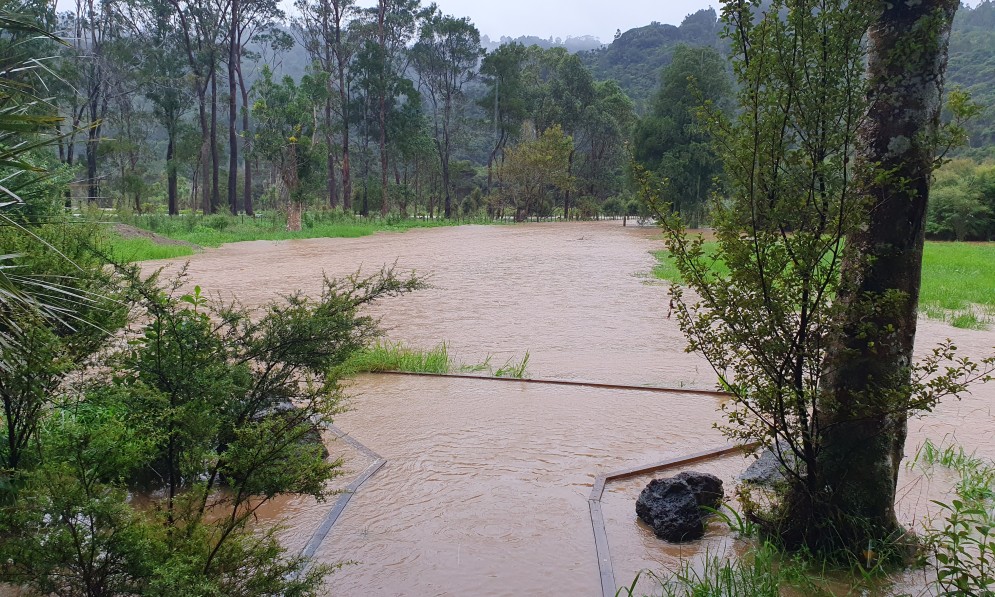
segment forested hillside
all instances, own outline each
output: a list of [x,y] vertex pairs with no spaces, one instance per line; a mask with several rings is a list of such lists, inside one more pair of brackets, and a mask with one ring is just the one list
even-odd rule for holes
[[962,6],[956,16],[950,46],[950,56],[947,76],[950,84],[962,86],[970,92],[974,101],[983,107],[981,114],[969,124],[971,148],[989,148],[995,144],[995,1],[986,0],[973,9]]
[[662,68],[670,64],[675,50],[679,45],[708,46],[718,49],[724,44],[720,38],[721,29],[716,11],[710,8],[691,14],[678,26],[654,22],[646,26],[623,32],[609,45],[582,55],[582,59],[597,79],[614,79],[634,101],[638,112],[644,112],[652,95],[658,87]]
[[[717,13],[712,9],[705,9],[690,15],[678,26],[655,23],[625,32],[604,48],[582,54],[582,58],[597,79],[614,79],[634,101],[638,113],[645,114],[659,85],[661,69],[671,63],[676,48],[682,44],[711,47],[726,52]],[[995,142],[995,1],[985,0],[973,8],[963,5],[956,15],[950,47],[950,56],[947,77],[948,87],[960,86],[970,91],[974,100],[983,106],[983,112],[968,125],[971,148],[991,147]]]

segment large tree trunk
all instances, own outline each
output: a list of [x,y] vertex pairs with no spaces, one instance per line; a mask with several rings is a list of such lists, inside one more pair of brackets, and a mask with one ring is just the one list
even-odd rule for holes
[[[326,88],[328,95],[325,102],[325,119],[327,151],[327,186],[329,207],[334,210],[337,206],[337,183],[335,171],[336,164],[334,146],[333,122],[332,113],[332,94],[333,88],[331,77],[329,77]],[[326,51],[325,59],[327,64],[331,64],[331,58],[328,46],[326,44],[325,53]],[[327,29],[327,18],[326,20],[326,31]]]
[[[569,220],[570,196],[570,190],[568,187],[564,193],[564,221]],[[571,148],[568,158],[568,168],[567,173],[568,177],[572,175],[573,164],[575,153],[575,149]]]
[[444,127],[443,132],[443,143],[436,142],[440,158],[441,169],[444,200],[444,215],[446,219],[452,218],[452,202],[450,190],[450,176],[449,145],[448,132]]
[[385,22],[386,2],[383,0],[379,1],[378,23],[378,40],[380,44],[381,62],[379,75],[380,83],[378,91],[379,96],[378,115],[380,132],[379,143],[381,178],[381,216],[386,217],[388,213],[388,159],[386,141],[387,111],[387,96],[386,82],[387,74],[387,50],[385,32]]
[[199,120],[201,131],[201,145],[199,155],[199,162],[200,170],[199,174],[201,201],[201,207],[204,215],[211,213],[210,194],[210,185],[207,183],[210,177],[209,152],[209,128],[207,111],[206,86],[198,88],[198,98]]
[[169,127],[166,157],[167,179],[168,211],[171,216],[179,214],[177,193],[178,189],[177,180],[177,174],[175,160],[176,132],[176,124],[175,121]]
[[243,142],[243,166],[244,170],[243,207],[245,214],[250,216],[254,216],[252,193],[252,167],[251,152],[252,134],[250,128],[250,120],[248,98],[248,89],[245,83],[242,75],[241,64],[239,59],[237,72],[239,85],[242,101],[242,128],[244,137]]
[[342,167],[343,209],[347,212],[352,212],[352,186],[350,156],[350,142],[349,93],[346,81],[346,65],[341,55],[341,24],[337,24],[336,29],[336,43],[339,44],[338,66],[339,88],[342,122]]
[[389,209],[388,156],[386,142],[386,98],[381,94],[380,103],[380,133],[379,146],[380,160],[381,182],[381,204],[380,211],[382,217],[387,217]]
[[[326,99],[325,114],[327,132],[326,136],[327,148],[327,185],[329,200],[329,207],[333,210],[337,208],[338,200],[337,180],[335,171],[336,167],[336,158],[334,146],[334,136],[332,132],[332,122],[331,95]],[[329,83],[329,95],[331,92],[331,83]]]
[[96,117],[96,106],[94,106],[92,111],[94,115],[91,126],[88,132],[86,149],[87,175],[87,199],[88,203],[96,203],[99,198],[100,190],[98,178],[98,166],[97,161],[100,137],[101,123]]
[[219,189],[220,167],[218,151],[217,126],[218,114],[217,81],[217,69],[212,67],[210,76],[211,84],[210,138],[209,136],[211,174],[210,213],[216,213],[220,203],[220,193]]
[[507,134],[506,131],[502,130],[498,139],[488,158],[487,169],[488,173],[487,180],[487,195],[491,192],[493,183],[494,163],[500,151],[502,150],[507,138]]
[[882,3],[870,28],[868,52],[869,111],[859,138],[857,185],[865,199],[866,225],[849,235],[842,270],[844,285],[837,298],[844,311],[842,325],[829,346],[817,415],[822,447],[816,463],[819,482],[813,490],[823,492],[812,515],[816,533],[830,533],[847,548],[863,549],[869,542],[897,536],[902,530],[895,513],[896,484],[906,439],[908,387],[916,327],[926,209],[935,154],[950,29],[959,0],[923,0],[919,2]]
[[343,117],[342,150],[342,164],[343,210],[346,212],[351,212],[353,208],[352,195],[352,185],[350,155],[349,124],[347,118]]
[[229,39],[228,73],[229,79],[229,162],[228,185],[228,203],[232,215],[238,215],[238,196],[237,189],[238,155],[236,75],[237,64],[240,54],[238,29],[239,13],[239,0],[231,0],[231,9]]

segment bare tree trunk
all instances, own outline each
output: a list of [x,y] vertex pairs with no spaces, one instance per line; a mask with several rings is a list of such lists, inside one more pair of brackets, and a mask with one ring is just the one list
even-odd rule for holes
[[[570,195],[570,189],[566,188],[564,195],[564,220],[569,220]],[[568,157],[568,176],[572,176],[573,163],[575,154],[575,149],[572,148]]]
[[446,219],[450,219],[452,215],[452,202],[450,190],[450,175],[449,146],[448,131],[443,129],[443,141],[441,144],[437,141],[436,143],[440,157],[443,189],[444,197],[444,215]]
[[210,189],[210,168],[209,141],[205,138],[201,145],[198,162],[200,170],[199,174],[200,182],[200,190],[199,188],[201,209],[204,215],[211,214]]
[[99,200],[100,190],[98,179],[97,155],[100,137],[100,133],[102,126],[97,116],[97,107],[95,103],[90,110],[93,116],[91,121],[92,125],[88,132],[86,149],[87,173],[87,201],[90,203],[95,203]]
[[499,153],[503,148],[506,142],[507,136],[506,131],[502,130],[495,146],[489,154],[487,168],[488,168],[487,185],[487,193],[489,194],[492,188],[493,182],[493,177],[494,163]]
[[334,145],[334,136],[332,132],[332,115],[331,82],[329,78],[328,88],[329,96],[326,100],[325,107],[325,119],[327,130],[326,136],[327,148],[327,186],[329,198],[329,207],[334,210],[338,205],[337,188],[337,183],[335,171],[336,165]]
[[959,0],[923,0],[919,2],[882,3],[869,31],[869,112],[860,134],[857,183],[866,201],[867,225],[848,236],[842,272],[843,286],[837,300],[844,310],[843,324],[831,342],[826,357],[823,389],[817,412],[822,448],[817,461],[822,510],[811,513],[822,532],[832,532],[843,547],[864,548],[868,541],[893,537],[902,531],[894,509],[897,479],[906,441],[908,414],[903,403],[909,396],[895,396],[894,388],[908,388],[915,335],[927,201],[934,164],[950,29]]
[[386,0],[380,0],[378,15],[378,39],[381,49],[381,62],[379,76],[380,81],[379,96],[379,110],[378,117],[380,130],[379,143],[381,178],[381,216],[386,217],[388,213],[388,160],[386,142],[387,110],[387,92],[386,86],[387,70],[387,51],[385,35],[385,22]]
[[380,151],[381,189],[381,216],[386,217],[389,211],[388,158],[386,143],[386,98],[381,95],[380,102],[381,106],[380,111],[380,141],[379,139]]
[[243,195],[243,208],[246,215],[254,216],[253,200],[252,195],[252,174],[253,170],[252,166],[251,153],[252,133],[250,127],[250,120],[248,98],[248,90],[245,84],[242,74],[240,60],[239,62],[238,75],[240,91],[242,99],[242,128],[244,137],[243,144],[243,166],[244,170],[243,181],[244,186]]
[[102,67],[94,65],[92,73],[93,79],[91,83],[93,87],[89,100],[90,126],[88,130],[86,148],[88,202],[94,203],[99,201],[101,191],[98,176],[98,154],[104,120],[108,110],[109,100],[105,80],[105,74]]
[[177,174],[175,160],[176,133],[175,124],[171,126],[167,132],[168,136],[168,140],[166,156],[167,178],[168,214],[171,215],[179,215],[177,191]]
[[210,194],[210,186],[208,183],[210,176],[209,153],[209,128],[207,110],[206,90],[199,88],[199,121],[202,135],[201,146],[199,154],[199,160],[200,172],[199,176],[200,182],[201,206],[202,210],[205,215],[211,213]]
[[220,203],[220,192],[219,188],[220,166],[218,153],[217,124],[218,117],[217,84],[217,69],[212,66],[210,77],[211,79],[211,101],[209,142],[210,152],[211,181],[210,210],[211,213],[216,213]]
[[352,212],[352,187],[350,155],[350,142],[349,91],[346,74],[349,60],[345,57],[342,36],[342,15],[338,5],[334,5],[336,9],[335,18],[335,34],[337,70],[341,112],[342,136],[342,177],[343,209],[347,212]]
[[239,0],[231,0],[231,8],[229,38],[228,72],[229,100],[229,162],[228,185],[228,203],[232,215],[238,215],[238,195],[237,191],[238,167],[237,101],[236,88],[236,72],[240,54],[238,25],[239,21]]

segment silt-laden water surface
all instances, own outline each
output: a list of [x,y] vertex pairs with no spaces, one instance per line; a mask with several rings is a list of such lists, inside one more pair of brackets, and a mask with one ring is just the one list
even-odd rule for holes
[[[389,376],[363,376],[349,386],[351,410],[339,416],[335,424],[387,459],[387,465],[358,492],[316,555],[321,561],[347,563],[328,579],[331,595],[434,595],[601,594],[587,499],[595,474],[722,446],[716,397],[685,394]],[[701,357],[686,354],[676,319],[669,319],[666,285],[652,279],[653,251],[664,247],[656,230],[603,223],[437,228],[358,238],[232,244],[190,258],[189,280],[207,291],[236,296],[250,306],[299,289],[317,294],[323,274],[345,276],[361,268],[369,273],[396,262],[398,270],[413,270],[427,279],[431,288],[381,303],[376,308],[390,339],[426,349],[446,340],[455,359],[472,364],[489,356],[495,365],[530,353],[529,376],[641,385],[712,388],[715,377]],[[705,541],[683,546],[664,546],[635,518],[634,501],[648,477],[608,486],[603,503],[617,582],[627,585],[643,567],[661,571],[704,549],[736,551],[719,526],[713,524]],[[927,438],[957,442],[983,456],[995,457],[994,387],[986,387],[959,402],[950,400],[924,419],[912,421],[908,452]],[[331,506],[304,499],[284,499],[266,511],[267,518],[284,521],[288,546],[302,548]],[[983,356],[995,345],[994,333],[960,330],[921,319],[918,347],[922,351],[951,336],[966,355]],[[942,489],[912,471],[903,475],[901,513],[908,523],[922,518],[929,499],[942,498]],[[747,464],[740,456],[694,467],[731,480]],[[331,452],[345,455],[348,476],[354,476],[370,462],[336,441]],[[914,577],[897,581],[914,589]]]

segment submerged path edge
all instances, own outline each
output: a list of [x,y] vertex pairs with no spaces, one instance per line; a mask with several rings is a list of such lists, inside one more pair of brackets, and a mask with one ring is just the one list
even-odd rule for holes
[[722,397],[728,397],[730,393],[716,390],[653,386],[637,386],[587,381],[555,379],[542,379],[486,376],[466,374],[448,374],[393,371],[366,372],[370,375],[386,375],[433,378],[485,381],[551,385],[634,391],[665,393],[676,393]]
[[[727,445],[687,456],[678,457],[650,464],[621,469],[596,476],[588,502],[599,566],[599,571],[603,597],[615,597],[617,590],[601,503],[604,491],[609,482],[695,463],[716,459],[755,448],[757,443],[745,445]],[[325,428],[338,439],[342,439],[372,461],[341,493],[332,508],[312,535],[300,554],[307,558],[313,558],[324,542],[355,493],[387,463],[386,459],[334,424],[329,424]],[[725,392],[693,389],[635,386],[564,380],[505,378],[455,374],[412,373],[387,371],[371,374],[448,378],[471,380],[498,381],[553,385],[575,386],[638,391],[663,392],[727,396]]]
[[602,509],[601,502],[607,483],[695,463],[707,461],[750,450],[759,445],[755,443],[744,445],[728,445],[686,456],[678,457],[655,463],[622,469],[596,476],[588,502],[590,515],[595,541],[603,597],[615,597],[617,590],[610,550]]
[[373,460],[342,492],[322,522],[314,532],[300,555],[312,559],[321,546],[353,496],[361,486],[382,468],[387,460],[333,424],[329,424],[326,428],[338,439],[342,439],[359,452]]

